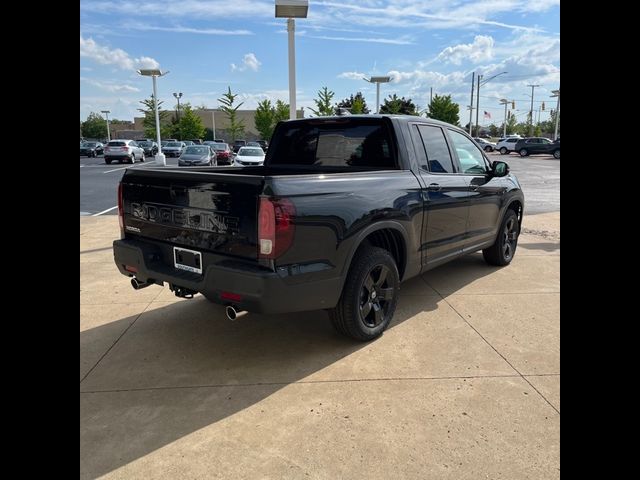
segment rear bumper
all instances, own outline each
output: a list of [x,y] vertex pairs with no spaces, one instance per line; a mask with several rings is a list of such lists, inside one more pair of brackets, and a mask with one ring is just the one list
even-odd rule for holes
[[119,154],[105,154],[105,160],[129,160],[131,157],[131,155]]
[[[233,305],[240,309],[252,312],[269,314],[333,308],[338,302],[341,291],[342,281],[341,277],[329,278],[319,278],[307,273],[302,279],[300,275],[290,276],[288,268],[279,268],[278,273],[238,260],[231,260],[228,256],[203,254],[203,276],[174,268],[171,259],[172,246],[138,240],[125,239],[113,241],[115,263],[122,274],[131,277],[135,275],[125,269],[125,265],[137,267],[136,279],[146,282],[159,283],[164,282],[205,294],[211,301],[223,305]],[[223,291],[241,296],[241,300],[233,301],[221,297]]]

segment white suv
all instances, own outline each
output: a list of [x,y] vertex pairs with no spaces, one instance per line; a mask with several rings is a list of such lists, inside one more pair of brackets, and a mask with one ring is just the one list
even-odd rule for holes
[[502,155],[508,154],[513,151],[515,151],[515,146],[518,140],[522,138],[519,136],[507,136],[509,137],[499,139],[496,145],[495,149],[499,151]]

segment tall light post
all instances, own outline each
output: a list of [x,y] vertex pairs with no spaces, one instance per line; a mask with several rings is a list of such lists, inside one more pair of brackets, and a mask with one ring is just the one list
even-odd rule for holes
[[180,119],[180,99],[183,95],[182,92],[177,93],[175,91],[173,94],[177,101],[177,118],[180,140],[182,140],[181,128],[179,123]]
[[509,73],[505,71],[506,72],[501,72],[481,82],[483,75],[478,74],[477,87],[476,113],[476,136],[479,136],[479,122],[478,118],[479,116],[480,86],[484,85],[493,79],[503,74]]
[[162,72],[160,69],[142,69],[137,71],[139,75],[152,77],[153,85],[153,92],[155,116],[156,130],[158,148],[158,152],[155,157],[156,163],[163,165],[166,165],[166,158],[162,151],[161,143],[160,126],[158,106],[158,101],[156,79],[169,73],[169,71]]
[[295,18],[306,18],[308,13],[308,0],[275,0],[275,18],[287,18],[288,46],[289,87],[290,119],[294,119],[297,117],[296,106],[296,88],[295,65]]
[[215,141],[216,135],[215,136],[216,131],[215,118],[215,109],[212,109],[212,140]]
[[556,90],[552,90],[552,94],[554,95],[550,96],[553,98],[558,97],[555,117],[556,115],[555,122],[554,141],[557,140],[558,130],[558,125],[560,113],[560,89]]
[[506,138],[507,134],[506,130],[507,128],[506,124],[507,122],[507,105],[512,102],[510,102],[506,99],[500,99],[500,104],[503,105],[504,105],[505,109],[504,118],[504,122],[503,137]]
[[364,80],[370,83],[376,83],[376,114],[380,113],[379,112],[380,104],[380,83],[387,83],[391,81],[391,76],[373,76],[369,79],[363,77]]
[[533,136],[533,112],[534,94],[534,90],[535,88],[541,86],[536,84],[537,85],[527,85],[527,86],[532,88],[531,100],[530,117],[531,122],[530,127],[530,136]]
[[110,132],[109,119],[108,114],[111,113],[109,110],[104,110],[100,112],[106,114],[107,130],[108,141],[112,140],[111,139],[110,136]]

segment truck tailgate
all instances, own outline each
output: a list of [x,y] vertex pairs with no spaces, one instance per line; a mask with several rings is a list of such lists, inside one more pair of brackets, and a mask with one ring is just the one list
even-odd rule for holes
[[169,169],[130,169],[125,172],[122,181],[122,189],[125,233],[128,237],[135,236],[157,240],[175,245],[197,250],[253,259],[257,258],[257,219],[258,197],[262,192],[265,179],[261,176],[230,173],[218,173],[205,169],[201,171]]

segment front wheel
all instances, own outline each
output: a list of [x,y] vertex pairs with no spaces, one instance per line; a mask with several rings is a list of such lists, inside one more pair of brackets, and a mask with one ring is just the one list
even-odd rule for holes
[[556,159],[560,159],[560,150],[555,150],[553,153],[554,158]]
[[144,162],[146,158],[144,153],[144,151],[141,155],[140,161],[143,162]]
[[491,152],[493,151],[493,147],[489,146],[486,146],[485,148],[485,152]]
[[519,224],[516,212],[514,210],[508,209],[501,224],[497,239],[492,246],[482,251],[485,260],[489,265],[503,266],[508,265],[512,260],[516,250],[519,232]]
[[509,150],[505,147],[501,147],[500,149],[500,153],[503,155],[508,154],[509,152]]
[[329,313],[333,326],[337,331],[358,341],[369,341],[379,337],[390,323],[397,305],[399,285],[399,276],[395,261],[388,251],[377,247],[364,247],[356,255],[351,265],[338,305],[333,309]]
[[528,155],[528,151],[524,148],[520,150],[519,153],[521,157],[524,157]]
[[135,154],[132,154],[129,160],[129,163],[134,164],[135,162]]

